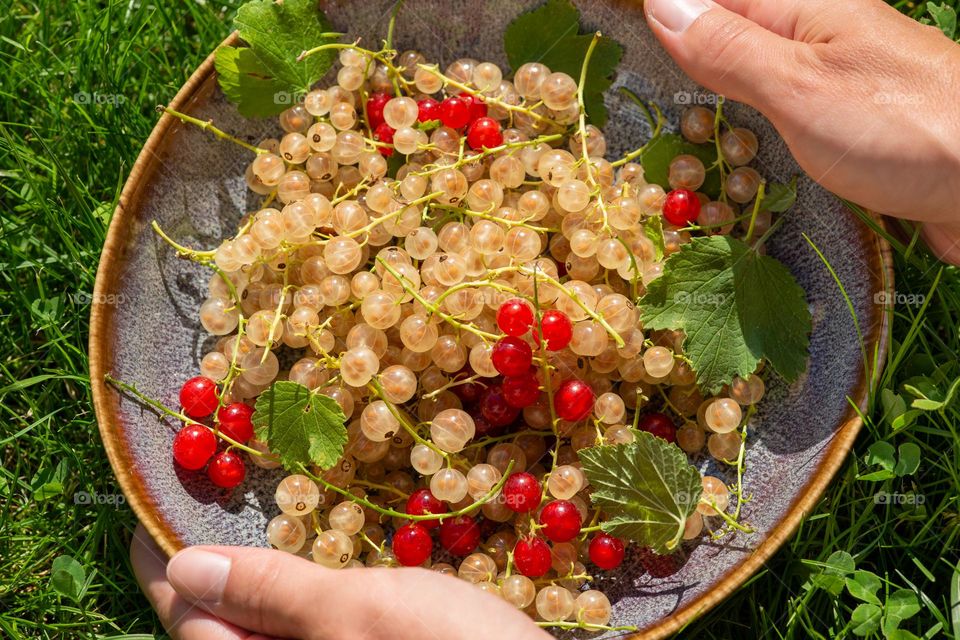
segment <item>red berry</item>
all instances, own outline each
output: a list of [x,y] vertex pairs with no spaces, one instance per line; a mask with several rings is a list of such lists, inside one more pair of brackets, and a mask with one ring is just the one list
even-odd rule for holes
[[459,129],[467,125],[470,120],[470,104],[463,98],[456,96],[451,96],[442,101],[438,108],[438,116],[443,125],[455,129]]
[[527,372],[532,364],[532,350],[529,344],[517,337],[505,336],[494,345],[491,355],[492,362],[497,371],[505,376],[518,376]]
[[701,205],[700,200],[694,192],[684,189],[676,189],[667,194],[663,207],[663,215],[665,219],[673,225],[682,227],[696,220],[700,213]]
[[531,538],[518,540],[513,552],[515,566],[520,573],[530,578],[539,578],[546,574],[551,568],[552,564],[551,551],[546,542],[539,538]]
[[418,566],[430,558],[433,546],[432,540],[426,528],[417,523],[410,523],[396,530],[392,539],[392,548],[398,562],[405,566]]
[[[388,144],[392,144],[394,136],[395,130],[383,121],[382,123],[375,128],[373,135],[375,140]],[[389,157],[393,155],[395,149],[388,147],[378,146],[378,151],[385,157]]]
[[236,441],[245,444],[254,434],[254,427],[252,421],[252,416],[254,412],[254,408],[242,402],[236,402],[221,408],[217,414],[217,418],[221,432]]
[[469,123],[481,118],[487,117],[487,106],[482,96],[466,93],[461,93],[458,97],[467,102],[470,108],[470,114]]
[[499,146],[503,143],[503,137],[499,123],[494,119],[487,117],[480,117],[473,121],[470,125],[467,131],[467,141],[471,149],[478,150],[482,148],[490,149]]
[[439,119],[438,111],[439,103],[435,100],[431,98],[425,98],[417,102],[418,108],[418,122],[425,122]]
[[587,417],[593,408],[595,400],[595,396],[589,385],[579,379],[570,379],[561,384],[554,396],[554,407],[557,414],[561,419],[573,422],[579,421]]
[[517,298],[512,298],[501,304],[498,309],[496,318],[498,326],[505,335],[518,337],[523,335],[533,327],[534,317],[533,308],[524,300]]
[[525,513],[533,511],[539,506],[542,495],[542,486],[535,476],[526,472],[518,472],[510,475],[503,486],[502,492],[507,508],[517,513]]
[[616,568],[622,563],[625,553],[625,547],[621,540],[606,533],[599,533],[594,537],[589,546],[589,556],[591,561],[599,568],[603,570],[611,570]]
[[439,537],[441,545],[453,555],[466,556],[473,552],[479,544],[481,535],[480,527],[475,520],[466,516],[461,516],[444,521],[439,527]]
[[665,414],[658,412],[652,412],[641,416],[638,421],[638,429],[649,433],[672,443],[676,443],[676,428],[672,420]]
[[185,414],[194,419],[200,419],[210,416],[216,409],[219,403],[216,383],[211,379],[201,376],[197,376],[186,381],[181,388],[179,395],[179,400]]
[[[557,351],[566,348],[572,340],[573,330],[573,325],[569,318],[564,312],[557,310],[548,310],[543,313],[540,324],[547,349],[551,351]],[[534,327],[534,338],[538,347],[540,343],[538,331]]]
[[509,425],[515,421],[519,415],[520,411],[519,409],[510,405],[506,400],[503,389],[501,385],[497,385],[487,388],[481,396],[479,403],[482,417],[495,429]]
[[216,486],[227,489],[231,489],[241,484],[245,476],[245,466],[243,460],[239,455],[228,450],[221,453],[214,457],[207,470],[207,474],[210,479]]
[[577,536],[581,532],[582,520],[579,512],[574,504],[566,500],[555,500],[544,507],[540,514],[539,521],[543,528],[543,534],[553,542],[566,542]]
[[370,128],[374,130],[381,124],[385,122],[383,114],[384,108],[386,104],[391,98],[390,94],[379,92],[371,95],[368,99],[366,106],[367,117]]
[[176,435],[173,442],[173,457],[178,464],[187,470],[199,470],[209,461],[216,451],[217,443],[217,438],[210,429],[202,425],[190,424],[182,428]]
[[[412,493],[406,502],[405,513],[412,515],[441,514],[449,512],[448,507],[440,500],[433,496],[429,489],[423,488]],[[425,520],[416,522],[426,529],[432,529],[440,526],[440,520]]]
[[534,370],[531,370],[520,376],[505,377],[502,386],[503,397],[510,406],[521,409],[536,403],[540,396],[540,385]]

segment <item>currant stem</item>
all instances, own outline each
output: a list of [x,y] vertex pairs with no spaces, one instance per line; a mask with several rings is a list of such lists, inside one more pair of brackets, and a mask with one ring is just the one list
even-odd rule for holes
[[393,403],[386,399],[385,395],[381,386],[378,382],[372,380],[367,384],[368,389],[384,402],[390,412],[400,424],[413,438],[417,443],[426,446],[449,462],[450,458],[450,454],[437,447],[432,441],[422,438],[414,427],[409,424]]
[[212,262],[215,254],[214,250],[203,251],[191,249],[178,243],[165,233],[156,220],[152,220],[151,226],[155,232],[181,256],[202,264],[208,264]]
[[639,632],[639,627],[629,625],[617,626],[602,625],[582,622],[563,621],[555,622],[537,621],[536,624],[543,628],[576,629],[581,629],[593,631],[614,631]]
[[[659,107],[655,102],[650,102],[649,106],[645,103],[632,91],[624,86],[619,90],[641,108],[643,109],[645,113],[653,131],[650,139],[643,145],[610,164],[614,167],[618,167],[634,160],[642,155],[659,137],[662,131],[664,125],[665,119],[662,112]],[[655,123],[650,111],[651,106],[656,114],[656,119]]]
[[757,217],[759,213],[762,202],[765,196],[766,180],[761,180],[755,200],[754,206],[751,213],[749,226],[746,234],[744,238],[745,243],[749,244],[752,238]]
[[182,113],[162,105],[158,105],[157,110],[175,117],[184,123],[191,124],[209,132],[217,137],[234,143],[258,155],[268,153],[268,150],[252,145],[233,136],[214,126],[212,120],[204,121]]

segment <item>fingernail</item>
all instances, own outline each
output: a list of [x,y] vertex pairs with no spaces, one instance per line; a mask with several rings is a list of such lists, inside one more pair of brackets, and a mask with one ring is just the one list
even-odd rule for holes
[[221,601],[230,571],[231,562],[228,557],[204,550],[188,548],[175,555],[167,565],[167,577],[169,582],[180,595],[193,602],[213,604]]
[[702,0],[647,0],[648,14],[671,32],[682,33],[701,15],[710,9],[709,5]]

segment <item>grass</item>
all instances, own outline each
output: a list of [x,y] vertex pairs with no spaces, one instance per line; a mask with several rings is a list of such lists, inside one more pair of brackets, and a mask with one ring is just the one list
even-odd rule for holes
[[[86,347],[89,305],[100,248],[122,183],[157,117],[153,106],[169,99],[195,66],[224,35],[239,0],[211,3],[144,3],[110,0],[64,3],[15,1],[0,16],[0,424],[0,564],[0,638],[158,637],[164,633],[133,579],[126,555],[135,518],[126,506],[108,503],[119,493],[99,441],[88,388]],[[960,468],[959,412],[953,407],[921,412],[896,432],[879,396],[851,457],[814,512],[784,548],[746,586],[683,633],[687,637],[835,638],[853,636],[858,602],[847,590],[836,595],[813,586],[831,554],[846,552],[882,580],[881,595],[905,588],[919,597],[920,611],[901,625],[920,637],[950,637],[958,603],[951,599],[950,582],[957,580]],[[942,393],[960,374],[960,271],[940,266],[916,245],[898,246],[896,261],[898,294],[924,296],[925,305],[898,303],[893,321],[893,345],[880,386],[888,405],[895,396],[911,400],[903,385],[907,381],[936,387],[927,394]],[[865,460],[880,442],[918,445],[920,469],[903,477],[876,482],[857,478],[880,467]],[[78,559],[87,577],[77,602],[61,598],[51,586],[51,565],[62,554]],[[923,504],[885,505],[874,502],[877,492],[922,495]],[[919,19],[925,7],[901,2],[896,6]]]

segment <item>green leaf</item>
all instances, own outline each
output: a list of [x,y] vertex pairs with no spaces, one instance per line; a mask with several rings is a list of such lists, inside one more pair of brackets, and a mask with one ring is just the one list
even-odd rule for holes
[[626,445],[596,447],[581,449],[578,453],[585,474],[593,488],[591,499],[596,506],[603,509],[609,517],[602,525],[603,530],[615,536],[631,540],[660,554],[671,552],[682,539],[685,520],[695,509],[700,499],[702,488],[700,472],[687,462],[686,456],[678,447],[648,433],[638,433],[634,442]]
[[659,261],[663,259],[665,248],[665,241],[663,233],[663,229],[662,216],[658,215],[654,215],[645,219],[642,225],[644,235],[653,242],[655,250],[656,260]]
[[253,418],[257,439],[266,441],[273,452],[279,455],[282,463],[288,469],[296,469],[300,465],[316,465],[324,469],[330,468],[341,458],[347,440],[346,419],[339,405],[330,397],[312,392],[303,385],[289,381],[278,381],[258,397]]
[[773,183],[766,187],[766,192],[761,204],[762,208],[768,211],[775,212],[784,212],[791,208],[795,203],[797,196],[797,178],[795,175],[789,184]]
[[881,603],[876,594],[881,586],[881,581],[877,575],[869,571],[861,570],[856,570],[853,575],[847,577],[845,582],[848,590],[852,596],[862,601],[880,605]]
[[899,446],[899,459],[893,471],[899,477],[903,477],[915,473],[919,467],[921,454],[919,446],[914,443],[905,443]]
[[712,144],[697,145],[687,141],[677,134],[665,133],[649,142],[642,155],[640,161],[644,169],[644,178],[648,183],[657,184],[669,191],[670,187],[668,178],[670,162],[677,156],[686,154],[692,155],[700,159],[707,170],[704,183],[700,190],[714,200],[719,196],[721,184],[719,169],[715,166],[717,159],[716,145]]
[[904,384],[904,388],[917,398],[911,405],[915,408],[927,411],[938,411],[946,408],[953,400],[960,385],[960,377],[953,381],[945,394],[941,390],[938,386],[928,379],[921,378],[914,381],[914,384]]
[[954,637],[960,637],[960,562],[955,567],[951,575],[950,582],[950,609],[951,625]]
[[664,266],[663,275],[651,283],[640,303],[644,328],[684,330],[684,352],[690,358],[700,384],[708,393],[716,393],[736,375],[744,377],[752,373],[764,357],[788,382],[794,380],[805,370],[811,319],[804,291],[783,264],[771,257],[762,256],[740,240],[726,236],[697,237],[668,258]]
[[884,411],[884,418],[891,423],[906,412],[906,403],[903,397],[888,388],[881,390],[881,401]]
[[918,636],[909,631],[903,629],[895,628],[887,632],[885,631],[886,640],[921,640]]
[[887,442],[881,441],[873,444],[869,447],[865,462],[870,465],[881,465],[884,469],[892,471],[896,463],[894,446]]
[[915,593],[908,589],[898,589],[890,594],[886,600],[884,608],[886,616],[894,616],[901,620],[906,620],[916,615],[921,609],[918,599]]
[[67,477],[69,473],[69,463],[67,459],[61,459],[55,467],[49,467],[38,472],[31,482],[32,494],[34,500],[43,501],[62,494]]
[[879,622],[881,615],[881,611],[880,607],[874,604],[864,603],[855,608],[851,616],[852,634],[860,636],[866,636],[876,631],[879,626]]
[[[541,62],[555,72],[563,72],[571,76],[575,81],[579,80],[584,59],[594,34],[580,35],[580,11],[568,0],[547,0],[545,5],[516,17],[507,27],[504,33],[504,49],[510,66],[515,70],[523,64],[530,62]],[[607,119],[607,113],[602,94],[611,86],[614,73],[623,53],[622,45],[609,38],[602,37],[593,51],[584,88],[584,108],[591,122],[598,127],[603,127]]]
[[69,598],[74,601],[79,601],[82,594],[86,577],[85,571],[81,564],[71,556],[65,555],[57,557],[53,562],[51,569],[51,584],[54,590],[62,596]]
[[314,0],[285,0],[282,4],[270,0],[252,0],[240,7],[235,21],[240,37],[250,46],[245,48],[221,47],[214,58],[219,81],[226,96],[238,105],[239,112],[246,116],[266,116],[278,113],[291,105],[328,71],[334,59],[334,51],[323,51],[298,61],[298,57],[303,51],[333,40],[329,23]]
[[896,432],[909,427],[913,425],[918,417],[922,414],[922,411],[918,409],[911,409],[906,411],[891,422],[892,429]]
[[952,7],[943,2],[939,6],[932,2],[927,2],[927,8],[935,23],[948,38],[953,39],[957,36],[957,11]]
[[840,550],[834,552],[829,556],[821,573],[813,576],[812,581],[813,585],[823,589],[835,596],[839,596],[844,587],[844,577],[855,570],[855,561],[851,554],[845,551]]

